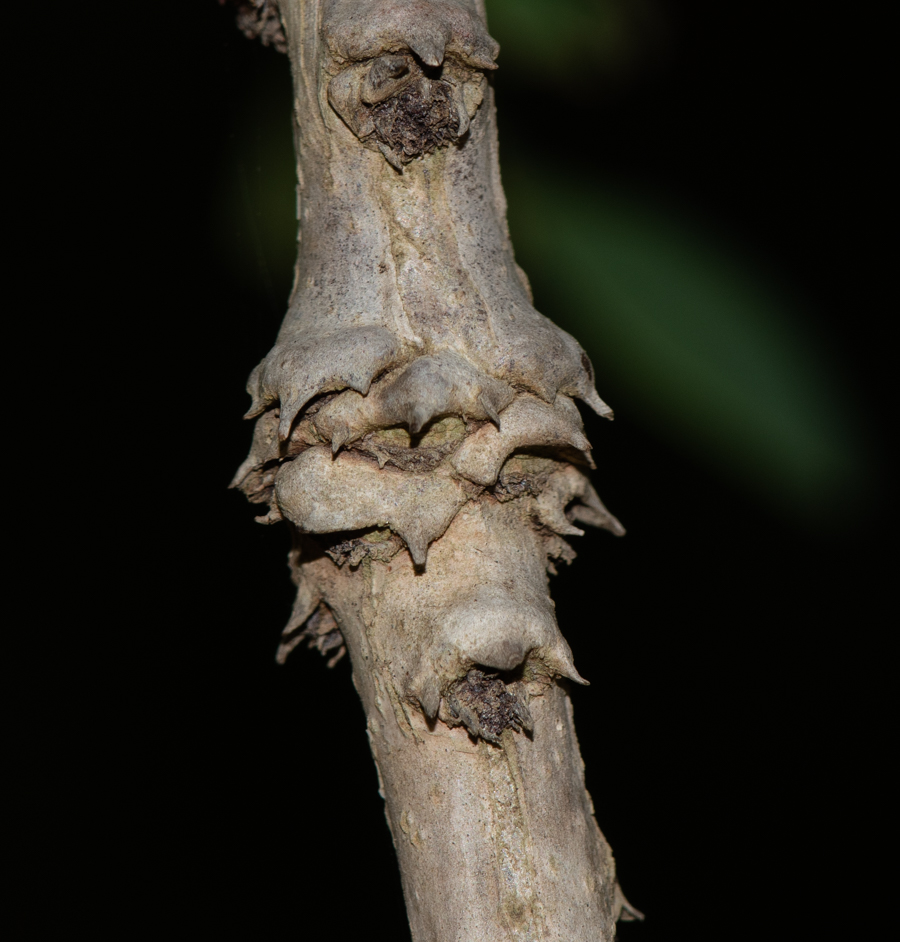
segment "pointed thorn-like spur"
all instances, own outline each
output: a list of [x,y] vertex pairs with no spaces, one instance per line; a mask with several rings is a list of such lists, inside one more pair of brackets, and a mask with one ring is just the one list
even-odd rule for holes
[[290,436],[294,420],[297,416],[303,404],[297,399],[293,399],[283,403],[281,407],[278,434],[279,441],[286,441]]
[[581,676],[575,667],[570,648],[560,634],[555,643],[549,650],[545,650],[542,659],[551,672],[580,685],[589,686],[590,682]]
[[500,430],[500,419],[498,411],[495,409],[488,396],[482,394],[479,398],[479,403],[493,424]]
[[365,395],[375,377],[396,364],[402,355],[401,344],[390,330],[371,325],[347,330],[283,338],[252,373],[247,387],[256,402],[273,402],[277,400],[281,403],[278,436],[281,441],[289,439],[295,418],[313,397],[329,392],[350,388]]
[[408,427],[411,434],[416,435],[420,433],[423,428],[432,417],[432,412],[427,405],[421,403],[417,403],[410,409],[408,421]]
[[271,525],[280,522],[284,519],[278,507],[273,505],[266,514],[254,518],[254,522],[263,525]]
[[584,395],[583,399],[594,411],[598,415],[611,421],[614,419],[614,413],[612,408],[602,400],[595,390],[592,388]]
[[420,569],[425,566],[427,558],[428,540],[418,534],[414,535],[407,533],[405,537],[409,551],[411,557],[415,566]]
[[498,737],[482,727],[476,712],[464,705],[460,704],[457,707],[458,717],[472,736],[476,738],[482,738],[497,745],[500,741]]
[[463,137],[469,130],[470,120],[466,106],[461,93],[457,90],[454,94],[454,102],[456,109],[458,124],[456,133],[459,138]]
[[527,706],[521,698],[517,698],[516,714],[523,730],[529,733],[534,733],[534,723],[533,718]]
[[378,142],[378,149],[393,168],[402,174],[404,168],[401,160],[391,147],[382,142]]
[[527,445],[554,446],[571,446],[589,456],[590,444],[567,408],[557,408],[530,396],[520,395],[504,410],[502,428],[486,425],[465,440],[452,459],[453,466],[464,477],[482,486],[489,486],[496,482],[503,464],[512,452]]
[[350,436],[350,430],[345,426],[340,426],[334,430],[331,441],[332,454],[336,455],[347,441]]
[[234,489],[239,487],[251,472],[254,468],[255,462],[252,454],[241,464],[228,486],[229,489]]
[[409,47],[418,58],[427,65],[434,68],[438,67],[443,63],[446,40],[442,41],[439,37],[426,34],[409,38]]
[[423,711],[430,722],[434,722],[438,715],[440,707],[441,697],[437,677],[432,674],[423,680],[416,695],[423,710]]
[[616,913],[616,920],[621,922],[634,921],[643,921],[646,915],[628,902],[617,881],[615,885],[614,905]]
[[464,489],[454,480],[425,473],[382,473],[374,469],[366,459],[349,452],[344,452],[335,457],[328,446],[316,446],[308,449],[282,468],[275,484],[276,499],[281,512],[304,533],[325,533],[387,526],[405,541],[415,566],[425,566],[428,546],[442,535],[467,499]]

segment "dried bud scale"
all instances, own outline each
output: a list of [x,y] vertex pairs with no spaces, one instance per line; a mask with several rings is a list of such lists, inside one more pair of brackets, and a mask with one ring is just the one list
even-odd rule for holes
[[265,522],[287,521],[295,535],[290,567],[299,592],[277,659],[304,640],[334,659],[349,651],[380,775],[415,940],[610,939],[623,906],[609,850],[594,821],[562,677],[583,684],[555,618],[547,580],[555,560],[574,556],[563,538],[582,533],[573,521],[625,532],[597,497],[586,474],[593,464],[575,398],[611,418],[595,389],[589,359],[576,341],[535,310],[509,241],[499,175],[493,95],[485,76],[497,56],[479,0],[278,0],[295,83],[301,240],[290,307],[274,347],[249,378],[254,445],[233,481],[253,501],[270,505]]

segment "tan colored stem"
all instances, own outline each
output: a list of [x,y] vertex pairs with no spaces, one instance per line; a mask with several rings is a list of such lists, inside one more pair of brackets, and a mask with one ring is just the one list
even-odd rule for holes
[[611,418],[594,388],[591,364],[579,344],[536,311],[509,242],[500,180],[492,88],[486,78],[497,52],[476,0],[279,0],[294,78],[301,233],[294,291],[277,344],[249,379],[257,428],[251,453],[234,480],[252,500],[270,504],[266,522],[288,521],[296,539],[290,562],[299,592],[278,660],[302,641],[350,654],[397,852],[414,942],[505,942],[513,940],[611,941],[623,905],[609,849],[593,819],[565,683],[582,681],[556,621],[547,581],[555,562],[575,557],[563,537],[581,534],[573,519],[623,533],[586,478],[592,463],[575,398]]

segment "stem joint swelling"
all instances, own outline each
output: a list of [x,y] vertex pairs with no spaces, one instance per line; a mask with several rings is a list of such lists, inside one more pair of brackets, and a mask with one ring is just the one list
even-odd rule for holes
[[396,847],[414,940],[485,942],[524,939],[611,940],[618,915],[631,912],[617,888],[611,853],[593,818],[563,678],[583,683],[555,617],[547,579],[557,562],[575,558],[566,538],[583,533],[575,522],[625,532],[591,485],[592,454],[576,401],[611,419],[611,411],[595,392],[592,364],[578,342],[535,310],[509,243],[497,158],[496,119],[488,80],[499,48],[487,32],[480,0],[279,0],[279,4],[246,2],[265,40],[277,12],[294,75],[302,238],[289,308],[275,344],[247,383],[255,427],[251,451],[232,482],[254,502],[269,506],[263,523],[287,522],[294,543],[288,560],[298,594],[276,658],[281,662],[304,640],[335,662],[347,652],[363,706]]

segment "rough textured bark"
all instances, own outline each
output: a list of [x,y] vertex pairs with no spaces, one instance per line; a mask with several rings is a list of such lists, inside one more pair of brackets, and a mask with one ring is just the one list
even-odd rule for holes
[[527,279],[515,263],[505,221],[492,90],[487,77],[499,49],[487,32],[481,0],[282,0],[244,6],[242,27],[288,49],[294,78],[300,238],[294,288],[276,344],[248,381],[256,427],[251,452],[234,479],[252,501],[269,504],[265,522],[287,521],[295,538],[290,563],[298,597],[277,658],[305,641],[336,658],[349,651],[400,867],[415,942],[491,942],[546,939],[586,942],[613,939],[616,918],[636,915],[618,891],[611,852],[597,827],[583,772],[564,679],[583,683],[557,624],[547,582],[555,562],[575,556],[564,537],[582,534],[575,521],[624,532],[594,492],[586,473],[593,464],[575,398],[611,418],[595,389],[590,361],[577,342],[533,309]]

